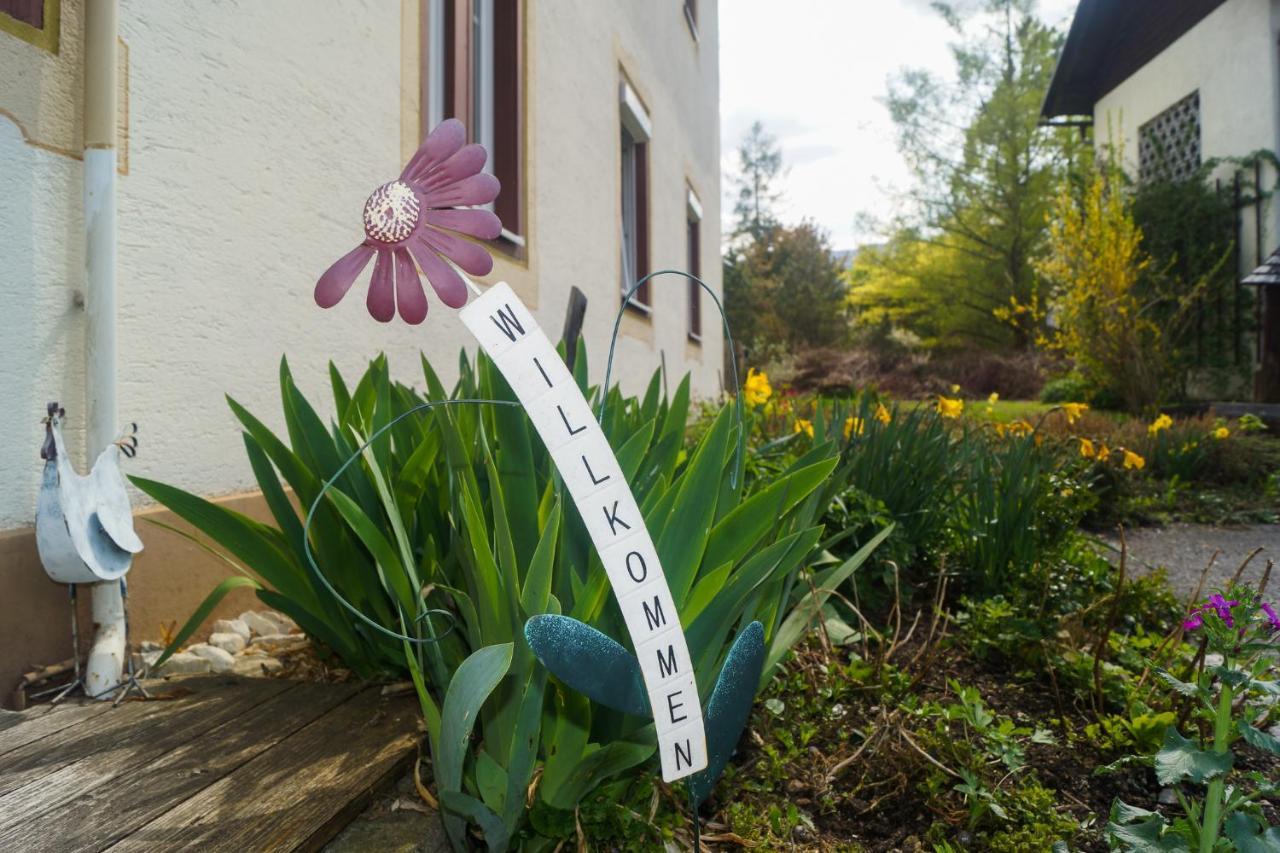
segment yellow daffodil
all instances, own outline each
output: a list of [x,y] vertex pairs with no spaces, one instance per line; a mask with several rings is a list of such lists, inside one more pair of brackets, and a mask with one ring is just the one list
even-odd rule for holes
[[1096,458],[1100,462],[1104,462],[1108,461],[1111,455],[1111,450],[1103,443],[1098,449]]
[[957,384],[953,384],[950,390],[953,395],[958,395],[961,390],[961,386]]
[[992,392],[988,398],[988,404],[993,405],[999,401],[1000,396],[998,392]]
[[1136,470],[1142,470],[1145,466],[1145,459],[1140,455],[1129,450],[1125,449],[1123,465],[1125,469]]
[[772,395],[772,389],[766,374],[753,368],[748,371],[748,376],[742,388],[744,399],[748,406],[753,407],[764,405]]
[[1069,425],[1074,425],[1089,408],[1088,404],[1078,403],[1064,403],[1062,408],[1067,418]]
[[998,437],[1003,438],[1005,437],[1007,430],[1007,426],[1002,422],[998,422],[994,424],[994,429]]
[[809,438],[813,438],[814,434],[814,428],[811,421],[804,419],[797,419],[794,424],[794,433],[805,433]]
[[1034,432],[1034,428],[1027,420],[1019,420],[1013,422],[1008,425],[1008,430],[1011,435],[1018,436],[1028,435]]
[[892,417],[890,412],[882,403],[878,403],[874,416],[876,420],[882,424],[887,425],[891,422]]
[[1080,438],[1080,455],[1085,458],[1090,459],[1097,457],[1097,452],[1093,443],[1090,439],[1084,438]]
[[958,418],[962,415],[964,408],[964,401],[961,399],[954,399],[939,395],[936,407],[937,412],[944,417],[953,419]]
[[1166,414],[1161,413],[1154,422],[1148,426],[1148,431],[1149,435],[1153,436],[1157,435],[1160,431],[1170,428],[1173,424],[1172,419]]
[[1227,439],[1230,435],[1230,431],[1227,427],[1223,426],[1214,430],[1212,434],[1215,439],[1220,440]]
[[860,436],[864,434],[865,424],[863,418],[853,417],[848,417],[844,424],[843,434],[846,441],[855,433]]

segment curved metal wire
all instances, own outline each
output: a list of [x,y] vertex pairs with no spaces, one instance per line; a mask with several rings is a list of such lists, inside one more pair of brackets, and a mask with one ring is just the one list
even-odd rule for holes
[[647,274],[634,283],[627,291],[617,314],[611,339],[598,416],[598,421],[603,424],[609,393],[609,386],[613,362],[623,317],[634,293],[649,280],[662,275],[673,275],[680,276],[699,285],[712,299],[721,317],[723,330],[729,347],[738,429],[738,438],[735,450],[735,463],[730,479],[730,487],[736,489],[738,473],[741,468],[745,446],[744,419],[736,353],[732,334],[724,307],[716,293],[698,277],[680,270],[664,269]]
[[[303,540],[305,557],[324,587],[348,611],[367,626],[389,638],[417,645],[426,645],[440,642],[451,634],[457,626],[457,617],[450,611],[437,608],[427,608],[415,617],[414,622],[421,623],[425,621],[431,634],[425,638],[408,636],[394,631],[371,619],[341,595],[320,569],[312,553],[309,535],[315,514],[326,493],[345,472],[375,441],[400,422],[412,415],[441,406],[460,405],[488,405],[520,407],[519,403],[512,401],[484,399],[449,399],[424,402],[399,415],[373,433],[324,483],[309,509],[304,523]],[[441,615],[449,618],[450,624],[444,634],[437,636],[428,618],[434,615]]]

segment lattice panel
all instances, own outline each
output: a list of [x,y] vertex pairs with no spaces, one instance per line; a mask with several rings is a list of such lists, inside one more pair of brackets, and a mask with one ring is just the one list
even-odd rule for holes
[[1201,117],[1199,92],[1196,91],[1176,103],[1139,128],[1140,179],[1144,182],[1167,180],[1180,181],[1194,177],[1201,164]]

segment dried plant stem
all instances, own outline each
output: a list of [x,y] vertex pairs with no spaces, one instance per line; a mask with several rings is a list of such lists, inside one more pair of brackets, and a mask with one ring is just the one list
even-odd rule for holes
[[1102,686],[1101,671],[1103,657],[1108,647],[1109,639],[1119,615],[1126,577],[1127,563],[1127,543],[1123,527],[1119,528],[1121,545],[1117,584],[1113,596],[1113,605],[1094,651],[1093,669],[1094,707],[1096,718],[1101,722],[1105,709],[1105,700]]

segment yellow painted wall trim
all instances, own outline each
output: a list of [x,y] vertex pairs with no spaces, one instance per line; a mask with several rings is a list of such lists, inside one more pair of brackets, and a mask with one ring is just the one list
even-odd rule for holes
[[0,32],[5,32],[57,56],[59,49],[61,0],[44,0],[43,7],[44,27],[39,30],[0,11]]
[[[130,105],[129,72],[129,45],[122,39],[118,39],[119,55],[119,80],[117,130],[117,173],[121,175],[129,175],[129,109]],[[26,145],[77,161],[83,160],[83,149],[70,149],[37,140],[31,134],[16,114],[0,106],[0,117],[10,120],[18,129]],[[0,30],[5,20],[12,20],[0,12]],[[91,144],[83,147],[94,148],[107,148],[111,146]]]

